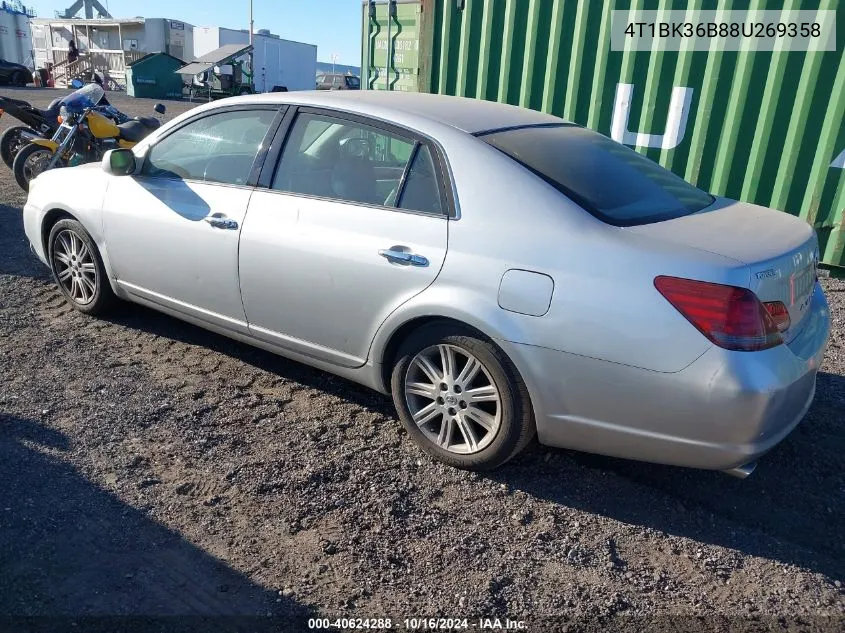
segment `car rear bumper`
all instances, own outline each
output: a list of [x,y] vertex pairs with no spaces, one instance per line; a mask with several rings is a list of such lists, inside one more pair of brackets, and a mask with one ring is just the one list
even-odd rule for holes
[[504,344],[525,379],[534,405],[539,439],[543,444],[619,457],[698,468],[728,470],[752,462],[783,440],[805,416],[815,394],[816,376],[829,338],[830,324],[828,306],[821,288],[817,283],[801,333],[788,344],[759,352],[735,352],[713,347],[686,368],[676,373],[662,373],[536,347],[514,344]]

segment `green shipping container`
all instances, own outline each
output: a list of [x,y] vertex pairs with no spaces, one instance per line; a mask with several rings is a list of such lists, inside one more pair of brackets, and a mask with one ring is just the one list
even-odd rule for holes
[[[378,4],[362,3],[362,80],[363,88],[424,91],[499,101],[545,111],[589,127],[625,143],[702,188],[721,195],[783,210],[806,219],[817,229],[824,264],[845,267],[845,10],[835,15],[836,50],[823,52],[789,51],[732,51],[712,46],[709,50],[613,51],[611,45],[612,10],[839,10],[840,0],[799,1],[731,0],[426,0],[396,3],[394,17],[388,21],[388,5],[381,0]],[[393,63],[387,68],[389,27]]]
[[132,97],[159,99],[177,99],[182,97],[182,77],[174,71],[185,65],[183,61],[166,53],[159,52],[146,55],[129,65],[126,70],[126,76],[127,94]]

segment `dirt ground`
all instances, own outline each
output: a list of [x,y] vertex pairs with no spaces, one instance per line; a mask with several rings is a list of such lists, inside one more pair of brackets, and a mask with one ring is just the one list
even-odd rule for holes
[[[805,422],[743,482],[721,474],[615,460],[536,446],[494,474],[482,476],[449,469],[427,459],[405,435],[388,399],[356,385],[130,304],[107,320],[91,319],[69,309],[27,244],[20,219],[24,197],[7,169],[0,166],[0,559],[0,630],[81,630],[164,630],[183,626],[206,630],[307,630],[309,618],[388,617],[402,629],[411,617],[469,618],[470,630],[481,616],[524,621],[530,631],[631,626],[633,630],[844,630],[845,608],[845,281],[824,280],[834,319],[834,335],[818,381],[817,399]],[[108,96],[128,114],[150,114],[153,102]],[[0,90],[46,107],[55,90]],[[168,119],[191,106],[170,102]],[[48,616],[59,619],[10,620],[22,616]],[[135,619],[107,620],[101,616],[131,616]],[[13,122],[3,115],[0,130]]]

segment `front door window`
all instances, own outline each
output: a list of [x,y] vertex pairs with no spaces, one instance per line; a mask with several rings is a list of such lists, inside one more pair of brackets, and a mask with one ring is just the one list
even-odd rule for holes
[[275,110],[245,110],[225,112],[205,117],[188,124],[161,140],[151,149],[142,171],[143,175],[159,178],[179,179],[237,185],[246,185],[257,154],[276,115]]

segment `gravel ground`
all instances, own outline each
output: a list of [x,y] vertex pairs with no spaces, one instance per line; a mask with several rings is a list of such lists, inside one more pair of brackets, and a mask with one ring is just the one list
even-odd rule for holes
[[[275,631],[301,630],[308,617],[495,617],[528,620],[530,630],[556,630],[565,624],[607,626],[611,623],[720,630],[728,626],[842,630],[845,614],[845,479],[845,282],[824,279],[835,323],[832,342],[819,378],[816,402],[804,423],[743,482],[720,474],[615,460],[534,446],[499,472],[482,476],[449,469],[428,460],[404,434],[387,397],[142,308],[126,305],[110,320],[93,320],[69,309],[24,240],[20,212],[24,196],[5,167],[0,172],[0,404],[0,616],[277,616]],[[113,103],[131,114],[149,114],[153,102],[116,97]],[[2,90],[45,107],[56,91]],[[189,106],[170,103],[169,117]]]

